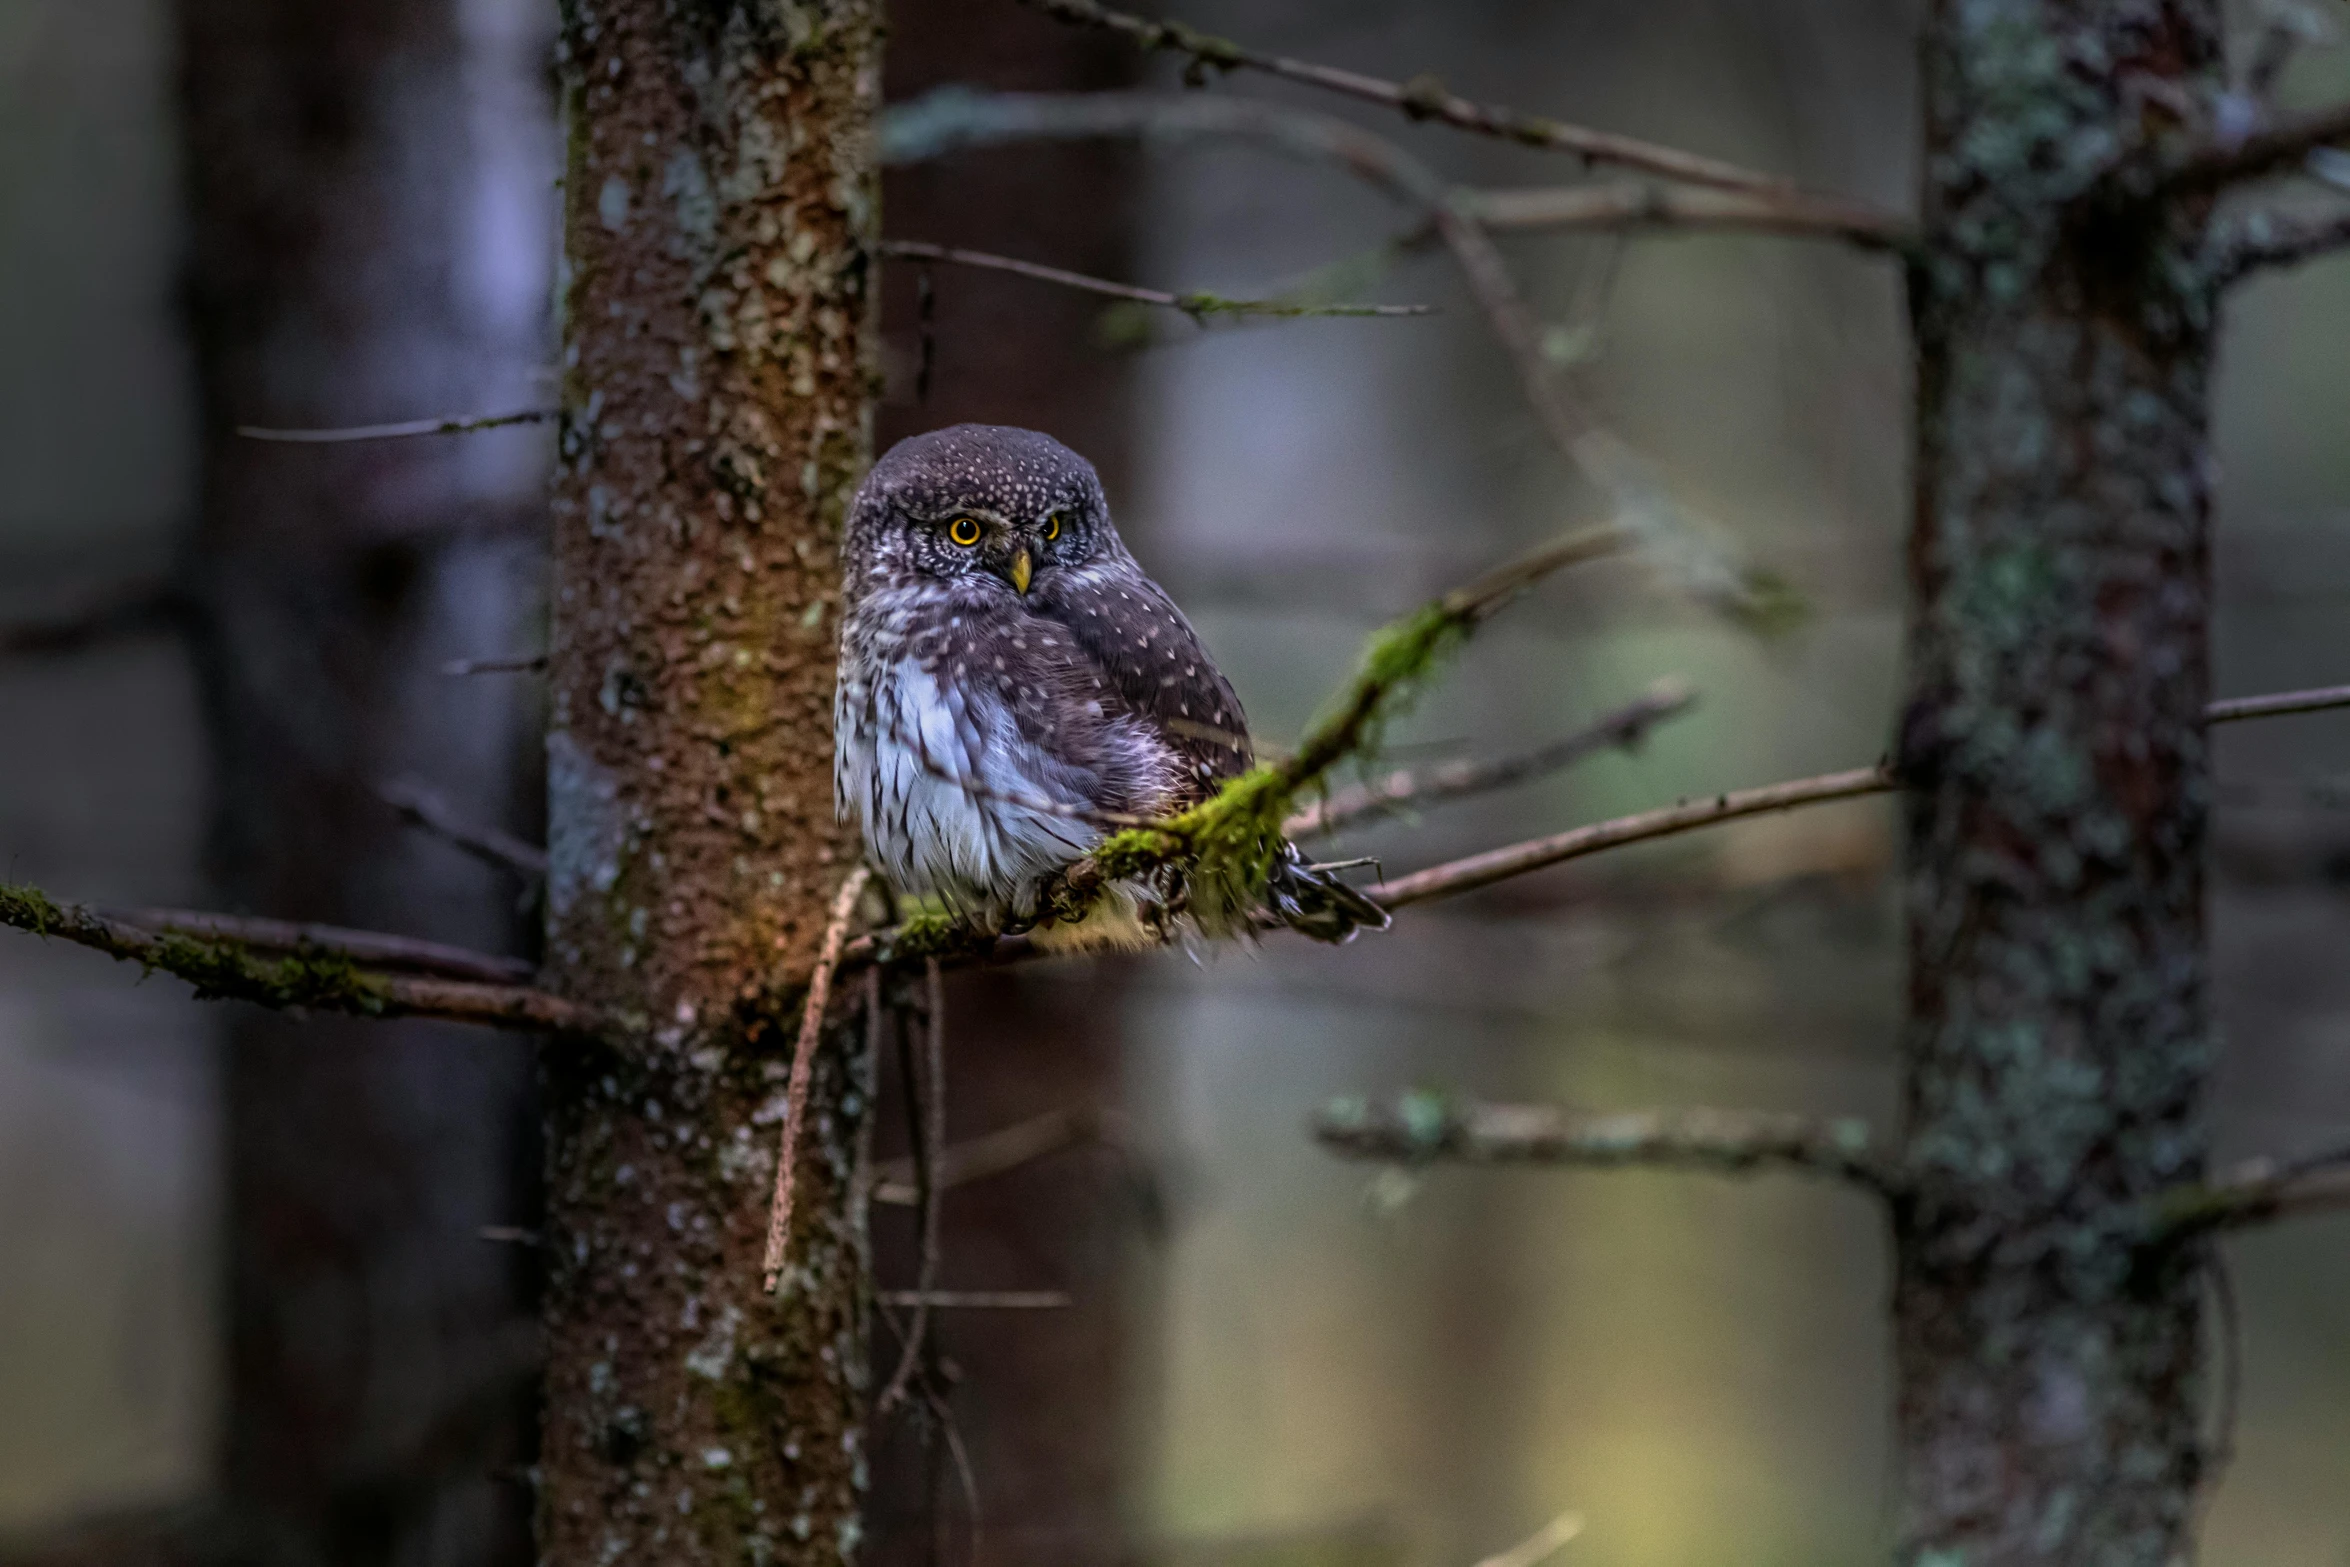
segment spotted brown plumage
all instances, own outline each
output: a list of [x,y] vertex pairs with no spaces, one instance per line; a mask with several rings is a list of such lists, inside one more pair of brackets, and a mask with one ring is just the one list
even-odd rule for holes
[[[860,823],[871,860],[902,893],[937,896],[956,911],[995,929],[1034,921],[1040,884],[1088,851],[1112,819],[1162,816],[1204,799],[1252,763],[1242,705],[1183,615],[1124,548],[1092,465],[1047,435],[1011,428],[964,424],[903,440],[877,463],[857,495],[846,530],[835,775],[838,809]],[[1269,906],[1279,917],[1321,939],[1342,939],[1385,915],[1289,854]],[[1106,939],[1161,929],[1170,885],[1120,887],[1089,931]]]

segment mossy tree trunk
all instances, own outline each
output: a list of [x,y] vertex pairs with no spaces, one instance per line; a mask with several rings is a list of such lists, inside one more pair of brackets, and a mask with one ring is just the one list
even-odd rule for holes
[[1906,1154],[1920,1185],[1897,1215],[1896,1340],[1906,1563],[2161,1567],[2180,1552],[2198,1473],[2202,1359],[2196,1258],[2146,1256],[2129,1242],[2142,1199],[2202,1171],[2210,1039],[2202,870],[2207,804],[2209,413],[2215,298],[2194,260],[2201,214],[2116,194],[2106,172],[2118,148],[2176,127],[2169,104],[2211,100],[2218,86],[2219,6],[2206,0],[1942,1],[1928,17],[1923,62],[1927,259],[1911,278],[1919,370],[1909,689],[1901,756],[1909,775],[1910,1020],[1906,1040]]
[[861,0],[569,0],[561,43],[567,120],[562,446],[556,483],[551,682],[549,972],[565,991],[641,1017],[636,1043],[548,1049],[548,1372],[539,1538],[548,1563],[842,1562],[858,1552],[867,1381],[865,1227],[852,1197],[870,1098],[870,1064],[847,1006],[824,1053],[807,1131],[790,1268],[779,1300],[760,1292],[760,1253],[793,1019],[769,1015],[772,978],[813,957],[831,894],[855,858],[831,811],[830,722],[840,521],[867,460],[874,373],[872,250],[877,219],[871,136],[879,89],[877,6]]

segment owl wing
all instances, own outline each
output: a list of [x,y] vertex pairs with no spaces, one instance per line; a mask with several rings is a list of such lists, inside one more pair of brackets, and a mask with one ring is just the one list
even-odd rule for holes
[[1106,695],[1154,732],[1184,766],[1175,806],[1190,805],[1212,793],[1218,784],[1245,771],[1254,761],[1245,716],[1235,693],[1202,646],[1192,626],[1168,596],[1128,560],[1056,574],[1035,596],[1039,610],[1065,627],[1083,658],[1091,664]]

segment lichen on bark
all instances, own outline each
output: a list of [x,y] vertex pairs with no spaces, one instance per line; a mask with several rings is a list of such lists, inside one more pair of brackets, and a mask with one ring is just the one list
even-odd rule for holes
[[562,405],[551,642],[549,975],[556,986],[648,1024],[643,1040],[548,1060],[548,1387],[541,1497],[541,1549],[547,1562],[838,1562],[855,1558],[864,1470],[866,1244],[853,1181],[872,1092],[859,1029],[846,1019],[831,1030],[812,1101],[791,1272],[779,1301],[759,1293],[759,1259],[789,1030],[765,1011],[774,975],[811,961],[832,889],[855,860],[830,806],[830,721],[839,528],[870,449],[879,7],[861,0],[686,5],[668,0],[568,0],[561,47],[568,134]]
[[1910,279],[1919,368],[1910,666],[1901,760],[1909,790],[1910,1015],[1905,1044],[1908,1165],[1916,1195],[1896,1212],[1896,1338],[1905,1562],[2155,1567],[2178,1558],[2197,1479],[2202,1364],[2196,1258],[2173,1255],[2150,1266],[2129,1241],[2136,1204],[2202,1171],[2210,1039],[2202,902],[2207,782],[2209,415],[2214,303],[2194,264],[2200,215],[2120,194],[2111,172],[2182,97],[2208,101],[2217,87],[2219,15],[2205,0],[2141,4],[1994,0],[1936,6],[1926,31],[1925,256]]

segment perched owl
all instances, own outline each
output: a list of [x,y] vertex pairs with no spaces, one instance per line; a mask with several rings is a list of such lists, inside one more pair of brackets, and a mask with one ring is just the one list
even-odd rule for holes
[[[1037,920],[1039,883],[1085,854],[1103,836],[1102,816],[1158,817],[1196,803],[1251,766],[1252,749],[1240,704],[1182,614],[1128,553],[1111,522],[1101,482],[1089,462],[1048,436],[1016,428],[964,424],[905,439],[880,459],[857,494],[846,532],[836,732],[836,804],[843,818],[857,818],[872,861],[901,893],[935,896],[988,929],[1025,929]],[[1270,911],[1304,933],[1333,942],[1388,920],[1378,907],[1290,851],[1281,858],[1268,891]],[[1172,886],[1119,886],[1075,930],[1038,929],[1039,939],[1075,944],[1142,942],[1164,934]]]

